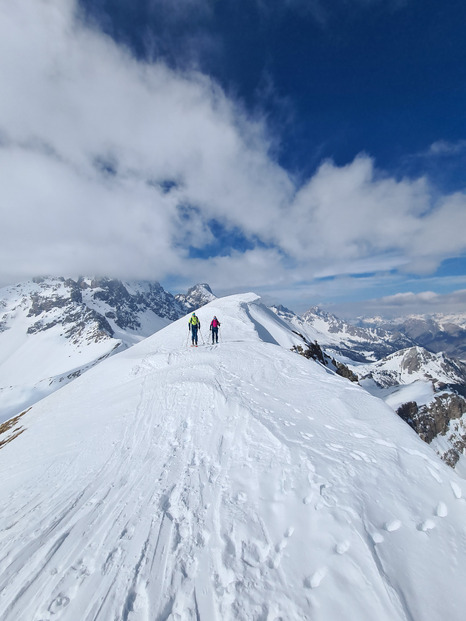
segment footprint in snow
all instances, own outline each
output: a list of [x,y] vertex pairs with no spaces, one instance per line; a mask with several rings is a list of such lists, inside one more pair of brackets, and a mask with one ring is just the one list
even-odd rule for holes
[[448,509],[445,503],[441,502],[439,502],[437,506],[435,514],[439,517],[446,517],[448,514]]
[[327,573],[327,567],[321,567],[309,577],[305,579],[305,587],[313,589],[319,587],[322,581],[325,577]]
[[451,487],[456,499],[461,499],[462,497],[462,491],[460,487],[457,483],[453,482],[450,482]]
[[244,492],[238,492],[235,497],[235,499],[236,503],[241,504],[243,504],[247,502],[248,498],[246,493]]
[[430,468],[427,468],[428,471],[431,475],[438,483],[442,483],[442,480],[438,473],[434,470]]
[[378,544],[384,542],[384,538],[382,534],[378,532],[375,532],[371,534],[371,537],[374,544]]
[[351,450],[350,455],[354,460],[359,461],[363,461],[367,463],[377,463],[377,461],[376,460],[371,458],[361,451],[352,451]]
[[379,439],[375,439],[375,443],[379,445],[389,447],[387,448],[392,448],[396,449],[397,447],[394,443],[386,441],[386,440]]
[[51,603],[48,608],[49,612],[53,614],[55,614],[65,607],[69,604],[70,600],[68,597],[61,593],[51,602]]
[[436,526],[433,520],[429,519],[428,519],[423,522],[424,523],[419,524],[417,528],[421,531],[424,532],[435,529]]
[[335,547],[335,552],[340,555],[344,554],[349,550],[350,546],[350,542],[346,540],[345,541],[339,542]]
[[402,524],[400,520],[393,520],[386,523],[385,522],[384,529],[388,532],[393,532],[398,530],[401,528]]

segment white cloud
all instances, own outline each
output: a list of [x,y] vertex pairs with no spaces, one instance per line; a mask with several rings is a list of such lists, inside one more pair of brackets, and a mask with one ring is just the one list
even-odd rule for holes
[[322,269],[328,274],[397,269],[420,273],[434,270],[444,258],[461,255],[466,249],[466,241],[463,232],[466,221],[466,196],[459,193],[439,199],[434,198],[434,193],[426,179],[411,180],[407,179],[398,180],[379,175],[369,157],[361,156],[345,167],[337,167],[330,162],[324,163],[309,182],[300,190],[291,206],[286,223],[280,227],[281,245],[296,257]]
[[[287,174],[268,158],[264,127],[247,119],[242,110],[229,101],[215,83],[199,73],[176,74],[163,65],[138,62],[104,35],[80,24],[74,12],[74,4],[69,1],[20,0],[16,3],[1,2],[0,39],[2,99],[0,105],[0,128],[5,137],[0,153],[2,175],[1,202],[4,213],[2,232],[2,264],[20,275],[40,268],[48,272],[91,270],[158,278],[185,268],[186,245],[202,246],[212,240],[205,222],[213,216],[254,232],[293,190]],[[166,179],[177,181],[178,187],[166,195],[156,184]],[[192,205],[198,209],[189,219],[181,217],[179,205]],[[116,174],[106,174],[96,161],[109,163]]]
[[466,152],[466,140],[462,140],[455,142],[449,142],[444,140],[440,140],[435,142],[430,146],[428,150],[424,155],[430,157],[437,157],[457,155]]
[[[0,0],[0,206],[2,221],[0,233],[0,261],[2,282],[41,273],[99,273],[125,277],[161,279],[174,275],[233,287],[278,287],[312,280],[320,276],[406,269],[418,272],[434,269],[444,258],[465,253],[466,196],[458,194],[437,199],[426,179],[400,180],[381,175],[367,155],[342,168],[326,161],[302,188],[296,188],[288,174],[271,158],[266,125],[249,117],[238,103],[230,100],[214,81],[196,71],[175,72],[162,63],[141,62],[102,33],[81,22],[73,0]],[[188,246],[200,248],[215,241],[207,222],[215,217],[225,227],[235,227],[247,238],[263,242],[244,252],[222,249],[221,256],[205,260],[189,258]],[[174,182],[169,192],[160,184],[165,181]]]
[[417,293],[410,292],[406,292],[371,300],[367,304],[367,310],[374,312],[375,310],[387,316],[397,316],[417,313],[421,314],[450,313],[460,313],[464,315],[466,306],[466,289],[462,289],[445,294],[440,294],[430,291],[425,291]]
[[[337,315],[352,318],[363,316],[367,317],[378,316],[386,318],[397,318],[409,315],[416,315],[455,314],[464,318],[466,305],[466,289],[460,289],[447,293],[441,294],[428,290],[416,293],[412,292],[402,292],[377,298],[346,303],[334,303],[330,309]],[[461,283],[465,285],[465,277]]]

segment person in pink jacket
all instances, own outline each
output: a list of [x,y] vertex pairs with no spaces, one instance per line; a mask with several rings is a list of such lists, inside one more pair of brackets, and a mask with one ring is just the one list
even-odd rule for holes
[[210,325],[210,330],[212,334],[212,344],[217,343],[218,343],[218,333],[220,325],[220,323],[216,317],[215,315]]

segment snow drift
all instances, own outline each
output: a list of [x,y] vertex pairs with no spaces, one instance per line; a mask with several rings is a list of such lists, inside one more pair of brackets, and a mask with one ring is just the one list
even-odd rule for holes
[[107,360],[32,407],[8,433],[22,433],[1,448],[0,616],[3,620],[189,620],[296,620],[461,621],[466,607],[466,509],[463,482],[385,404],[356,385],[288,350],[300,338],[250,293],[214,301],[199,311],[204,341],[214,314],[222,321],[220,344],[188,348],[187,318],[179,320],[139,344]]

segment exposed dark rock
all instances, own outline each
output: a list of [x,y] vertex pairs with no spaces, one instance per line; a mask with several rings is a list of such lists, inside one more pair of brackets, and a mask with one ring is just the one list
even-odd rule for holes
[[205,283],[200,283],[190,288],[186,294],[177,294],[175,298],[177,302],[184,311],[185,315],[196,310],[215,299],[216,296],[213,294],[209,285]]
[[402,404],[395,412],[407,423],[417,432],[416,426],[416,422],[415,421],[418,414],[418,407],[416,401],[412,401]]
[[336,368],[336,373],[341,376],[353,382],[357,383],[359,379],[357,375],[350,369],[342,363],[333,359],[332,361]]
[[431,403],[418,407],[417,403],[413,401],[404,404],[398,408],[397,414],[411,426],[425,442],[430,443],[438,434],[445,435],[452,420],[459,419],[466,411],[466,400],[462,397],[453,393],[443,393],[435,396]]
[[328,356],[322,349],[320,345],[316,341],[312,342],[308,342],[303,335],[295,331],[293,332],[302,338],[305,343],[305,348],[299,344],[292,347],[292,350],[308,359],[316,360],[325,366],[331,367],[337,374],[353,382],[358,382],[358,377],[345,365]]
[[38,316],[43,313],[48,312],[55,308],[63,308],[70,304],[70,298],[66,298],[58,296],[45,297],[38,294],[33,294],[31,297],[32,303],[27,317]]

